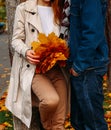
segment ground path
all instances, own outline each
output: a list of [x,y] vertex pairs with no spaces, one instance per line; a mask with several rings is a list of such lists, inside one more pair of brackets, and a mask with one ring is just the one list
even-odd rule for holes
[[9,82],[10,70],[11,65],[10,67],[10,61],[8,47],[8,34],[4,33],[0,34],[0,99],[1,97],[6,90],[7,90]]

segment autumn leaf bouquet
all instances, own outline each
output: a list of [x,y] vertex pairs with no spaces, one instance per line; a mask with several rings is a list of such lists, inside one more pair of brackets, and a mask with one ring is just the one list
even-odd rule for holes
[[55,64],[57,64],[61,66],[62,67],[66,65],[66,61],[69,55],[69,49],[67,44],[65,40],[62,39],[57,36],[56,36],[54,32],[50,33],[47,37],[45,34],[41,33],[38,36],[38,41],[35,41],[31,43],[32,48],[36,54],[36,55],[40,56],[40,61],[41,62],[37,63],[36,68],[36,73],[44,73],[51,69]]

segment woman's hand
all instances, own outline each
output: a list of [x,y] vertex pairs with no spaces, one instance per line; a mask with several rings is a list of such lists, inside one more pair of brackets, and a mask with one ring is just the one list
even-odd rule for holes
[[32,64],[36,64],[40,62],[39,58],[41,57],[37,56],[33,50],[27,50],[26,53],[26,58],[28,61],[28,62]]
[[80,75],[79,74],[75,72],[75,71],[72,67],[69,71],[71,72],[69,73],[76,77]]

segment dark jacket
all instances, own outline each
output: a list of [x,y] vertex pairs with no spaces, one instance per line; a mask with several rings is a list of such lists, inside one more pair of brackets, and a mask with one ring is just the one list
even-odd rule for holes
[[79,73],[83,72],[88,69],[96,68],[104,66],[108,64],[108,48],[105,36],[105,17],[107,5],[107,0],[71,0],[70,15],[70,32],[69,45],[71,54],[70,55],[69,62],[73,68],[77,73]]

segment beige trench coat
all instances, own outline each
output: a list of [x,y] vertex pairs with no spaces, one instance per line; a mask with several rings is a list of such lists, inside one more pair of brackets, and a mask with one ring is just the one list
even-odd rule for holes
[[[31,48],[30,43],[35,40],[37,40],[37,36],[39,32],[42,32],[42,29],[39,15],[37,11],[37,4],[36,6],[37,1],[35,0],[29,0],[17,6],[15,17],[14,28],[13,36],[11,44],[15,51],[15,53],[13,59],[13,63],[11,71],[10,82],[9,88],[8,91],[8,95],[6,101],[6,107],[16,116],[28,127],[30,127],[31,119],[32,115],[32,111],[31,92],[31,85],[35,70],[35,68],[36,66],[31,64],[26,61],[25,56],[26,51]],[[59,34],[59,28],[56,24],[53,30],[58,36]]]

